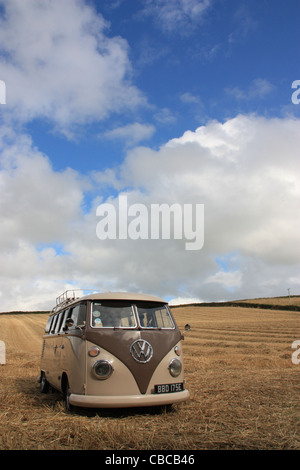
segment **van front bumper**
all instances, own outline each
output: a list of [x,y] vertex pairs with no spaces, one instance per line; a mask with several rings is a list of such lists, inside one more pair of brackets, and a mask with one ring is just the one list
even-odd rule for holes
[[188,400],[190,395],[188,390],[184,390],[179,392],[159,394],[155,394],[115,396],[97,396],[73,394],[69,395],[69,403],[75,406],[90,408],[117,408],[134,407],[155,406],[179,403]]

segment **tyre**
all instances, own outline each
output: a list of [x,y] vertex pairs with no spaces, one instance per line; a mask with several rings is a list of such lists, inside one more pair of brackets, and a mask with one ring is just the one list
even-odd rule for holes
[[43,393],[48,393],[50,388],[49,384],[47,380],[44,372],[42,372],[40,378],[40,392]]
[[65,408],[67,412],[70,412],[74,410],[74,406],[70,403],[69,398],[71,394],[71,391],[68,380],[66,377],[65,380],[63,382],[63,388],[62,386],[64,400],[65,404]]

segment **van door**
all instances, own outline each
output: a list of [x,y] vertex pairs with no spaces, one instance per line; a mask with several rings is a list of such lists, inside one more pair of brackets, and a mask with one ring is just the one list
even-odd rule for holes
[[59,390],[61,387],[62,372],[65,360],[64,349],[65,348],[63,336],[64,336],[64,327],[66,319],[69,314],[69,309],[64,309],[66,310],[61,311],[59,315],[59,319],[55,331],[55,335],[54,354],[53,367],[55,375],[55,385]]
[[86,315],[87,306],[86,302],[82,302],[69,309],[67,317],[72,319],[73,323],[72,326],[65,327],[65,332],[59,336],[61,340],[59,353],[60,357],[60,377],[65,373],[68,379],[69,385],[72,393],[85,394],[86,374],[86,344],[85,337]]
[[45,333],[43,337],[43,341],[41,357],[41,370],[45,375],[47,381],[52,384],[52,374],[53,352],[53,339],[51,333],[53,326],[57,319],[55,315],[50,315],[47,322],[45,329]]
[[49,374],[47,379],[55,388],[60,389],[61,377],[61,359],[63,346],[62,343],[62,326],[65,316],[66,311],[62,311],[57,314],[50,331],[51,335],[48,340],[50,340],[50,357]]

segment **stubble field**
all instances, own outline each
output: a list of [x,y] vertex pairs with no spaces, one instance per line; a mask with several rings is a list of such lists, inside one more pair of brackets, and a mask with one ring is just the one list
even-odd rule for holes
[[193,327],[185,336],[183,343],[187,387],[192,397],[189,402],[177,405],[170,410],[153,409],[99,410],[79,410],[72,414],[66,412],[61,395],[57,393],[41,394],[37,381],[43,333],[47,318],[46,314],[0,314],[0,339],[6,343],[6,365],[0,365],[0,450],[155,450],[300,449],[300,364],[292,363],[292,343],[300,338],[300,312],[223,306],[213,307],[186,306],[172,309],[181,330],[187,322]]

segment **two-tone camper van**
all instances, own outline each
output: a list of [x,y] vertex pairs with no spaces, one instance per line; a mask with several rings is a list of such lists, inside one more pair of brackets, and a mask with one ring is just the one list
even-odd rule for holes
[[68,410],[74,406],[96,408],[113,408],[164,405],[185,401],[190,397],[185,385],[181,342],[183,337],[166,302],[160,298],[154,296],[134,293],[95,293],[76,298],[67,291],[57,299],[57,304],[50,313],[43,337],[41,358],[40,391],[46,393],[50,386],[63,392]]

